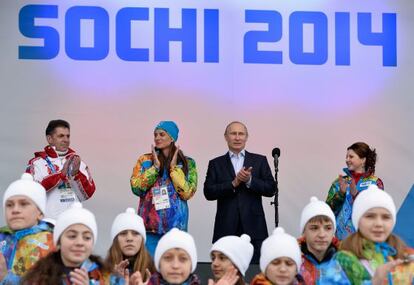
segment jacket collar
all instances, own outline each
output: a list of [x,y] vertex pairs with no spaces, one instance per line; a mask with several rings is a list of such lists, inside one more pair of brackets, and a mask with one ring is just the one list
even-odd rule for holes
[[19,240],[25,237],[25,236],[35,234],[43,231],[47,231],[51,232],[53,231],[51,227],[45,222],[44,221],[40,221],[39,223],[30,228],[18,230],[19,231],[14,231],[7,227],[3,227],[1,230],[1,232],[12,234],[14,234],[16,236],[17,240]]
[[[35,153],[35,157],[40,157],[44,159],[46,159],[46,157],[57,158],[58,156],[57,152],[54,149],[54,148],[49,145],[44,148],[44,151],[38,152]],[[69,148],[67,154],[64,156],[66,157],[71,154],[75,153],[75,151],[73,149]]]
[[334,237],[325,254],[322,260],[320,261],[310,252],[305,241],[304,237],[301,237],[298,241],[301,248],[301,251],[303,255],[313,263],[316,264],[321,264],[332,259],[332,258],[337,251],[339,246],[339,240],[335,237]]
[[[363,173],[361,177],[364,178],[371,177],[369,176],[373,175],[372,171],[368,171],[364,173]],[[353,177],[352,172],[347,168],[343,168],[343,170],[348,176]]]
[[[234,170],[233,165],[230,158],[231,153],[229,150],[224,156],[224,158],[226,162],[226,167],[230,173],[233,178],[237,175],[236,174]],[[247,167],[251,166],[251,157],[249,152],[244,149],[243,151],[244,153],[244,162],[243,166]]]

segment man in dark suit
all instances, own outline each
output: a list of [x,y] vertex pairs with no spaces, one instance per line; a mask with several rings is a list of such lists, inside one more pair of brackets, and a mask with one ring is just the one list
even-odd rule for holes
[[224,135],[226,141],[228,145],[229,150],[225,155],[215,158],[209,162],[206,178],[204,185],[204,195],[208,201],[217,200],[217,209],[214,228],[213,243],[221,237],[229,235],[235,235],[239,236],[244,233],[248,234],[254,247],[254,252],[252,263],[259,263],[260,249],[262,242],[268,235],[264,211],[262,205],[262,196],[270,197],[274,196],[277,188],[268,163],[266,157],[258,154],[250,153],[245,150],[245,146],[248,138],[248,132],[246,127],[243,123],[235,121],[230,123],[226,128]]

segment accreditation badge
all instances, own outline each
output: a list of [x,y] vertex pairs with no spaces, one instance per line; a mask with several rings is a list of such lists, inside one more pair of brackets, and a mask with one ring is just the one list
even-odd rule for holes
[[167,186],[165,184],[164,186],[153,188],[152,191],[153,196],[152,201],[156,210],[161,210],[165,209],[170,208],[171,205],[170,204]]
[[65,184],[60,186],[58,190],[59,190],[59,194],[60,202],[63,203],[71,203],[75,202],[76,198],[75,199],[75,194],[71,187],[69,183],[65,183]]

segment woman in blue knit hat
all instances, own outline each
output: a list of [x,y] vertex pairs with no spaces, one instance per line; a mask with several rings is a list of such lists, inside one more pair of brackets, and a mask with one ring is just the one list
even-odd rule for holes
[[135,166],[130,180],[132,191],[134,194],[140,197],[138,210],[138,214],[143,218],[147,234],[146,246],[153,257],[158,240],[164,234],[174,227],[187,232],[188,220],[188,209],[187,200],[193,196],[197,187],[197,173],[195,161],[191,157],[186,157],[176,144],[178,137],[179,130],[176,124],[172,121],[162,121],[155,127],[154,134],[154,145],[152,145],[152,152],[140,156]]

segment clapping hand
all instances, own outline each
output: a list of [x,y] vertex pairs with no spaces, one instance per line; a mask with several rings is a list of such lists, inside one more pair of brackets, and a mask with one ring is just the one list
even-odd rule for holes
[[78,172],[80,167],[81,161],[80,157],[77,155],[73,155],[71,158],[71,171],[70,175],[73,176],[75,176]]
[[351,179],[350,187],[350,191],[351,195],[355,198],[358,193],[358,189],[357,191],[356,186],[354,179]]
[[372,281],[372,285],[382,285],[384,281],[387,277],[388,273],[394,269],[394,268],[404,262],[400,259],[395,259],[397,260],[390,261],[377,267],[377,268],[373,277],[371,281]]
[[65,162],[61,171],[65,176],[69,175],[71,176],[75,176],[78,172],[80,167],[81,161],[80,157],[79,156],[75,154],[68,157]]
[[[123,260],[119,263],[114,265],[114,271],[119,275],[125,278],[127,267],[129,264],[129,263],[128,259],[124,259],[126,260]],[[128,273],[127,275],[129,275]]]
[[73,285],[89,285],[89,279],[88,272],[83,268],[77,268],[75,269],[69,273],[70,277],[70,279]]
[[211,279],[208,280],[208,285],[234,285],[238,281],[239,277],[237,274],[237,269],[233,267],[233,268],[230,269],[226,271],[226,273],[216,282],[215,282]]
[[[140,272],[138,271],[137,271],[130,276],[129,275],[125,276],[125,284],[130,285],[147,285],[149,281],[151,276],[151,272],[147,269],[146,270],[146,280],[144,281]],[[126,269],[127,273],[129,273],[128,270],[129,269]]]
[[7,274],[8,270],[7,271],[7,266],[6,261],[2,253],[0,253],[0,281],[2,281],[4,279]]
[[177,145],[176,149],[173,156],[171,160],[170,167],[170,168],[174,168],[177,164],[178,155],[180,147]]
[[151,145],[152,151],[152,156],[153,164],[158,170],[160,167],[160,162],[158,158],[157,151],[156,153],[155,146],[153,145]]
[[237,174],[237,179],[241,181],[246,183],[250,180],[252,173],[252,167],[247,168],[247,170],[244,166]]
[[339,173],[338,179],[340,190],[340,191],[342,194],[346,194],[347,189],[348,185],[348,184],[345,178],[340,174]]

